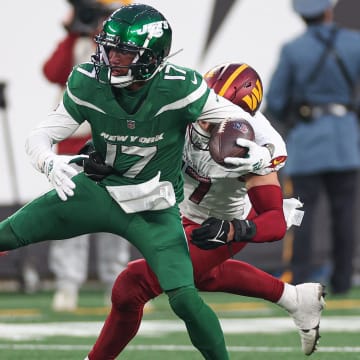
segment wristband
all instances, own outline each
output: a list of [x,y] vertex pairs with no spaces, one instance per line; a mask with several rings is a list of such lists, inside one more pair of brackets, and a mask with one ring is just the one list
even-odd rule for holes
[[233,224],[234,228],[234,236],[233,241],[238,242],[250,242],[256,234],[256,226],[254,222],[250,220],[242,220],[234,219],[230,222]]

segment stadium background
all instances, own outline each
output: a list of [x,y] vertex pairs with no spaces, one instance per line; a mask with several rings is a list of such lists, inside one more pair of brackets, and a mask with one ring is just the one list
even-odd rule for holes
[[[0,219],[4,218],[26,202],[50,188],[47,180],[32,168],[24,151],[24,143],[26,135],[35,124],[44,119],[54,104],[58,93],[58,88],[48,83],[41,73],[42,63],[64,34],[61,23],[69,8],[67,0],[36,0],[21,2],[2,0],[0,6],[0,32],[2,39],[0,81],[4,86],[5,103],[0,111]],[[172,26],[174,38],[172,52],[183,49],[172,61],[186,66],[193,67],[203,72],[216,64],[228,61],[247,62],[257,69],[263,80],[265,92],[282,43],[301,31],[303,25],[299,18],[292,12],[290,0],[199,0],[195,1],[143,0],[164,13]],[[46,260],[48,244],[44,243],[24,249],[16,250],[0,261],[0,279],[11,279],[17,275],[19,258],[25,256],[33,258],[43,279],[51,277]],[[281,271],[288,255],[283,246],[284,242],[250,246],[241,254],[241,258],[269,271]],[[315,250],[317,257],[323,262],[329,258],[329,242],[330,234],[327,219],[327,205],[324,200],[319,210],[323,217],[316,230]],[[339,23],[360,30],[360,25],[356,16],[360,9],[360,3],[356,0],[339,0],[336,9],[336,18]],[[360,278],[360,246],[358,240],[357,273]],[[90,268],[90,277],[95,273],[93,264]],[[138,253],[134,251],[133,256],[137,257]],[[360,226],[357,231],[360,237]],[[355,283],[360,282],[356,277]]]

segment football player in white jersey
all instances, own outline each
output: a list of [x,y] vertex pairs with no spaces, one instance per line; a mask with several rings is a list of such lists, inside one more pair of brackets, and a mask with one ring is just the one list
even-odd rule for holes
[[[187,237],[194,270],[194,276],[197,288],[203,291],[218,291],[265,299],[277,304],[289,312],[299,330],[303,351],[307,356],[314,352],[319,338],[319,325],[321,313],[324,304],[322,284],[310,283],[294,286],[287,284],[247,263],[230,258],[239,251],[248,243],[275,241],[283,238],[286,230],[293,222],[286,212],[284,217],[282,191],[278,180],[277,171],[284,165],[286,158],[286,151],[282,146],[281,141],[270,150],[276,149],[268,168],[257,171],[243,164],[236,173],[220,166],[211,159],[207,146],[211,125],[206,122],[199,122],[188,126],[183,157],[184,186],[185,200],[180,204],[183,224]],[[127,268],[117,279],[113,287],[112,308],[98,339],[88,356],[88,360],[114,359],[136,334],[139,328],[144,306],[149,300],[161,294],[162,290],[154,273],[143,258],[129,263]],[[208,84],[216,93],[225,97],[241,107],[253,116],[261,104],[263,91],[260,77],[255,70],[246,64],[229,63],[220,65],[212,69],[204,76]],[[255,130],[255,135],[266,132],[255,119],[262,115],[258,113],[251,123]],[[238,145],[251,146],[251,142],[239,138]],[[293,210],[300,205],[295,199],[288,199],[294,201],[290,206]],[[232,158],[231,162],[236,165],[236,161]],[[262,139],[256,139],[260,144]]]

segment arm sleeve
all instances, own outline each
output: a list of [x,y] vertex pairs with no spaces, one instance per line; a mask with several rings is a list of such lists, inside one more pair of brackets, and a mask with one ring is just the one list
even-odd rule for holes
[[79,126],[79,124],[67,112],[62,103],[61,103],[56,110],[49,114],[48,119],[42,122],[35,128],[31,131],[26,140],[25,147],[26,152],[30,159],[32,164],[37,170],[41,172],[44,161],[49,155],[54,155],[52,148],[53,145],[65,139],[74,133]]
[[286,230],[286,223],[283,208],[283,199],[281,187],[276,185],[262,185],[253,187],[248,191],[248,195],[256,215],[250,219],[256,226],[256,233],[251,242],[270,242],[280,240],[285,236]]

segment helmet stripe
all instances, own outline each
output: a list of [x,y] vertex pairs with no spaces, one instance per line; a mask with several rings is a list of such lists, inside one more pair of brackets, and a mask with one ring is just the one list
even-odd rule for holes
[[221,96],[225,96],[224,95],[230,86],[231,84],[239,74],[247,68],[248,68],[248,65],[246,64],[241,64],[243,65],[239,66],[227,80],[223,86],[220,90],[218,94]]

